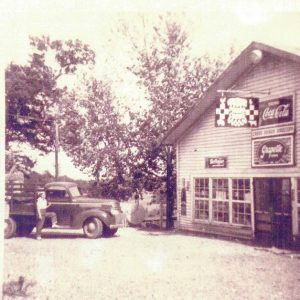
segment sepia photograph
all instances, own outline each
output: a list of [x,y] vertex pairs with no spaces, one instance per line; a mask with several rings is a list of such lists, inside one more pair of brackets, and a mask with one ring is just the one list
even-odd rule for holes
[[1,277],[2,299],[55,300],[77,299],[154,300],[234,300],[245,299],[300,300],[300,2],[295,0],[188,0],[184,1],[174,0],[85,0],[2,0],[0,4],[2,85],[1,142],[1,167],[4,174],[1,178],[1,214],[3,229],[1,244]]

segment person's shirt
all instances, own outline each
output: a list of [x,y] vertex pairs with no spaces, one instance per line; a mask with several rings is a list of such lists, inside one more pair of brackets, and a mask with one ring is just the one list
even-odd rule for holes
[[37,209],[39,210],[48,208],[47,207],[47,200],[41,197],[40,196],[37,200]]

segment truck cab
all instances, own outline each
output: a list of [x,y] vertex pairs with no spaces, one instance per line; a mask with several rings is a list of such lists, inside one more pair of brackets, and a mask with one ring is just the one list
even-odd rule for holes
[[81,196],[78,188],[76,184],[68,182],[55,182],[46,185],[45,188],[47,202],[51,205],[47,210],[49,212],[55,212],[57,220],[57,225],[67,226],[71,226],[74,217],[78,212],[79,206],[75,199]]

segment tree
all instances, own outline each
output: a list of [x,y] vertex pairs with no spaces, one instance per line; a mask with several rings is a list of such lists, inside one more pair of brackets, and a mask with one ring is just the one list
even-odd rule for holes
[[45,114],[51,98],[50,95],[52,90],[54,89],[55,83],[47,74],[43,74],[30,66],[21,66],[13,64],[10,64],[5,73],[6,93],[6,147],[9,148],[11,142],[17,141],[23,143],[27,143],[44,152],[48,152],[53,143],[53,132],[52,130],[53,118],[45,119]]
[[164,21],[159,27],[153,27],[154,38],[152,42],[143,48],[138,49],[137,54],[137,64],[129,69],[138,77],[139,84],[146,88],[147,94],[147,99],[151,102],[150,107],[137,122],[139,133],[137,143],[138,157],[137,161],[141,162],[137,169],[143,173],[143,177],[152,179],[156,177],[160,179],[156,183],[165,183],[167,196],[167,229],[173,228],[173,222],[172,218],[174,203],[174,194],[176,190],[175,177],[175,152],[172,145],[164,146],[160,145],[160,140],[166,133],[195,103],[220,73],[223,69],[225,64],[218,60],[211,59],[207,56],[196,58],[191,58],[189,54],[189,47],[187,34],[182,29],[180,25],[175,22]]
[[101,181],[102,192],[107,196],[117,198],[124,197],[124,189],[129,172],[128,161],[132,155],[132,149],[129,139],[129,133],[132,129],[132,125],[129,121],[125,124],[116,108],[116,100],[109,83],[94,79],[89,79],[84,82],[85,90],[82,92],[72,92],[64,103],[64,113],[66,117],[66,121],[62,130],[61,139],[65,150],[73,159],[74,164],[83,170],[87,170],[96,180],[99,186]]
[[43,36],[41,38],[31,37],[29,42],[33,48],[33,52],[27,65],[18,65],[11,63],[7,68],[5,72],[6,114],[6,147],[9,148],[11,142],[17,141],[23,143],[28,143],[35,148],[45,152],[51,151],[54,141],[53,134],[54,136],[53,124],[54,118],[50,111],[53,106],[59,104],[63,96],[66,91],[66,87],[59,87],[59,79],[64,75],[70,75],[75,73],[80,65],[94,64],[95,60],[95,55],[88,45],[84,44],[78,40],[74,41],[70,40],[66,41],[55,40],[51,41],[49,37]]
[[46,171],[42,174],[41,174],[34,171],[32,172],[31,172],[29,176],[25,177],[24,183],[24,187],[25,189],[28,188],[29,190],[34,188],[35,187],[44,187],[44,185],[54,180],[54,177],[50,172]]
[[18,153],[11,151],[5,151],[5,169],[6,181],[8,181],[12,180],[12,177],[15,171],[19,171],[23,173],[26,177],[30,174],[31,170],[33,167],[35,162],[29,158],[25,155],[22,155]]

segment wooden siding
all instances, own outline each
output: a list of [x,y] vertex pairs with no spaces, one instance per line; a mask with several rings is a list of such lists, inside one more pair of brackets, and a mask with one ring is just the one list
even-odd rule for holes
[[[243,75],[231,88],[234,89],[252,91],[266,91],[270,90],[270,95],[265,95],[259,96],[260,101],[265,101],[291,95],[294,95],[295,111],[294,117],[296,129],[294,137],[295,161],[295,166],[291,167],[271,168],[251,168],[251,128],[225,128],[215,127],[215,109],[214,104],[201,118],[177,144],[178,183],[184,178],[191,181],[191,188],[187,195],[187,217],[180,217],[179,228],[183,229],[198,230],[204,230],[199,225],[194,222],[192,217],[193,207],[192,195],[193,191],[193,178],[198,176],[217,177],[262,177],[266,176],[281,177],[285,176],[292,177],[300,177],[300,65],[293,62],[281,59],[275,58],[269,55],[258,65]],[[227,156],[228,160],[228,164],[227,168],[221,169],[205,169],[205,156]],[[177,206],[180,207],[179,201]]]
[[193,231],[205,234],[216,234],[222,236],[228,236],[238,238],[248,239],[252,239],[253,238],[253,234],[250,228],[241,227],[230,225],[222,225],[222,226],[215,224],[209,224],[184,222],[180,224],[180,229],[183,230]]

